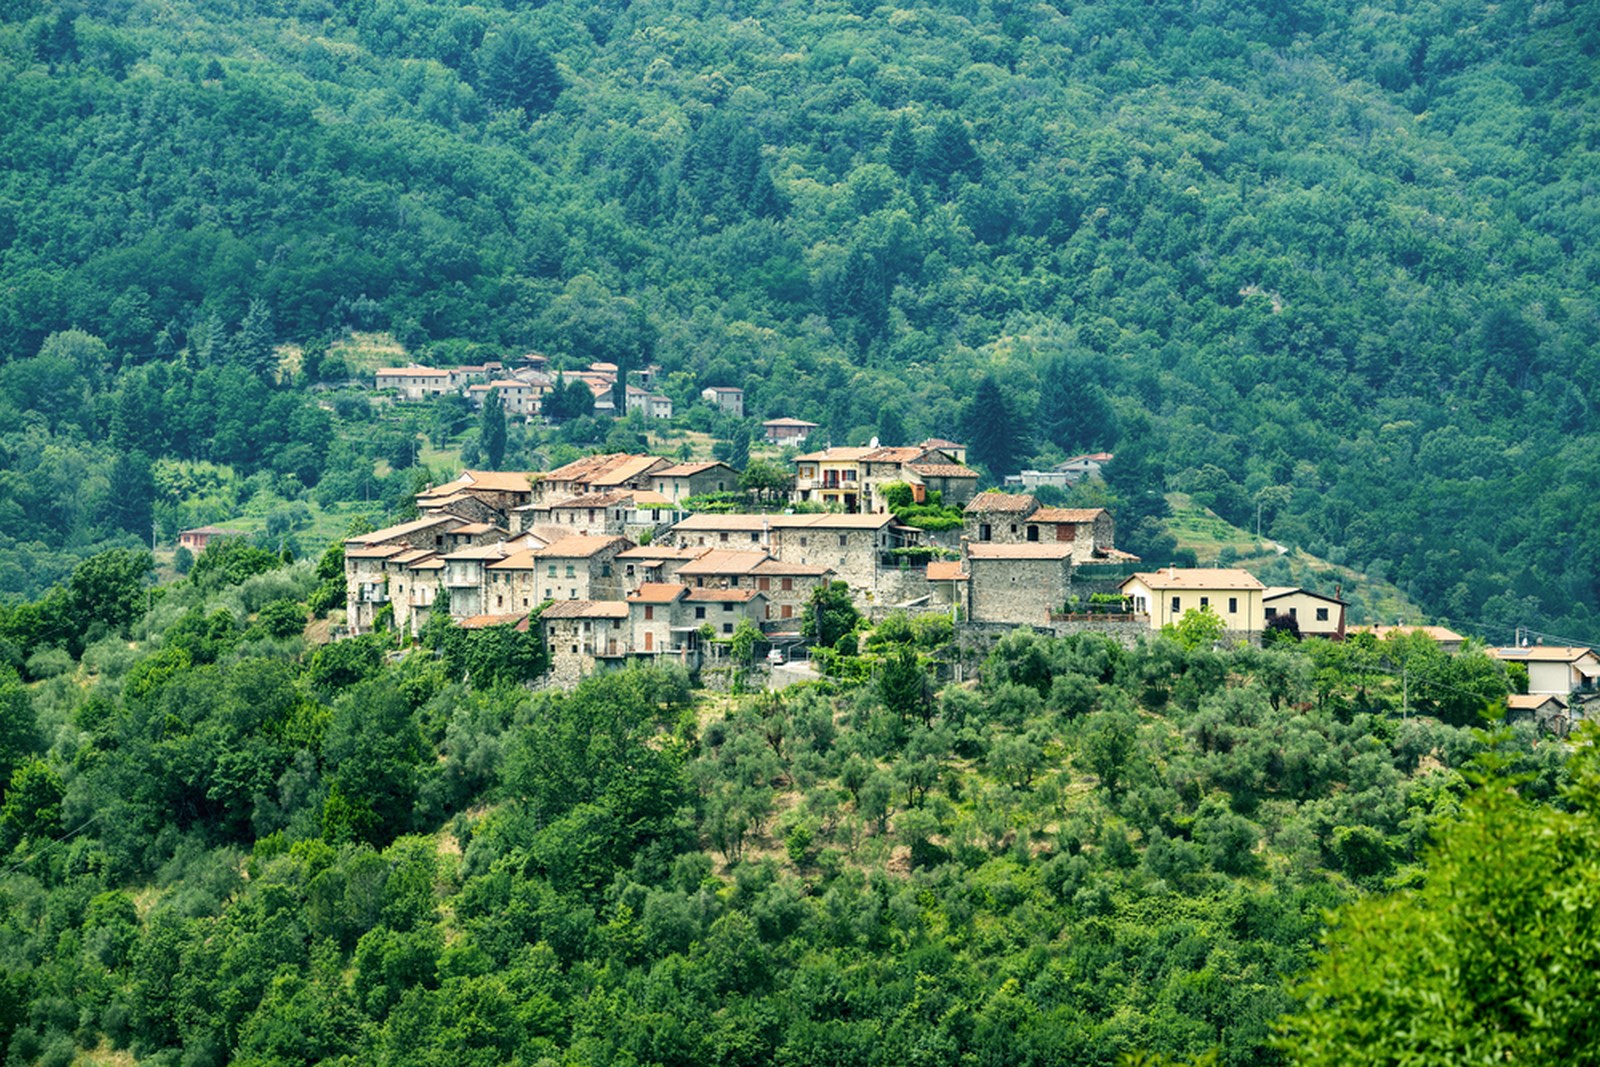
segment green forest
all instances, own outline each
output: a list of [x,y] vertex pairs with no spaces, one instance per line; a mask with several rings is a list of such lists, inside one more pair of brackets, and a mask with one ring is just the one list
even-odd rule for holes
[[[1582,1062],[1593,1053],[1600,776],[1595,747],[1541,743],[1527,726],[1490,734],[1471,726],[1516,681],[1480,650],[1448,657],[1425,637],[1219,649],[1183,628],[1127,648],[1097,633],[1061,639],[1015,630],[986,653],[956,649],[948,619],[891,617],[870,630],[849,618],[832,634],[834,677],[777,692],[695,691],[682,673],[638,669],[599,674],[568,694],[525,687],[543,667],[537,636],[430,621],[416,651],[398,657],[389,634],[307,644],[308,604],[338,560],[289,562],[240,542],[217,542],[186,578],[145,596],[148,556],[118,550],[83,563],[50,604],[81,643],[81,664],[30,685],[0,677],[0,947],[0,1044],[11,1063],[294,1064],[1274,1064]],[[977,681],[940,685],[940,670],[969,660]]]
[[[256,1064],[1303,1065],[1593,1062],[1600,1044],[1600,757],[1588,733],[1559,743],[1524,726],[1491,728],[1520,679],[1472,643],[1452,657],[1423,637],[1224,648],[1180,630],[1134,643],[1018,632],[975,650],[941,620],[826,613],[825,680],[775,692],[713,691],[671,670],[604,673],[569,693],[531,688],[547,656],[536,635],[431,624],[406,648],[387,633],[327,642],[344,590],[340,537],[407,516],[416,490],[469,466],[545,470],[596,447],[747,460],[762,418],[808,418],[832,444],[959,438],[989,481],[1092,449],[1115,452],[1104,477],[1051,502],[1113,509],[1118,545],[1157,565],[1174,557],[1173,496],[1289,550],[1273,574],[1305,574],[1301,554],[1366,576],[1466,634],[1503,644],[1523,625],[1570,644],[1600,644],[1600,199],[1600,6],[1579,0],[906,2],[318,0],[0,0],[0,947],[0,1058],[15,1064]],[[652,366],[679,414],[667,427],[585,416],[574,384],[564,424],[506,424],[457,400],[385,406],[370,388],[378,361],[457,365],[536,352],[561,369]],[[179,529],[225,521],[251,536],[171,556]],[[711,384],[745,389],[744,419],[697,403]]]
[[[0,379],[0,589],[36,597],[97,549],[148,543],[152,513],[164,532],[252,507],[284,544],[306,499],[396,504],[420,449],[471,429],[458,411],[421,426],[376,424],[326,346],[354,329],[390,332],[412,358],[439,363],[545,351],[561,365],[655,363],[681,411],[706,384],[742,385],[752,417],[808,417],[837,443],[968,435],[993,476],[1090,448],[1116,451],[1108,492],[1126,546],[1160,563],[1165,492],[1185,492],[1235,524],[1394,584],[1432,615],[1503,642],[1519,624],[1593,643],[1600,600],[1596,450],[1597,114],[1593,91],[1600,18],[1592,4],[1446,0],[1374,5],[966,0],[895,7],[854,1],[732,7],[669,0],[500,6],[425,0],[228,4],[6,0],[0,13]],[[587,424],[559,439],[536,429],[513,443],[509,461],[531,463],[557,445],[599,445],[614,428]],[[703,420],[699,428],[735,440],[750,429]]]

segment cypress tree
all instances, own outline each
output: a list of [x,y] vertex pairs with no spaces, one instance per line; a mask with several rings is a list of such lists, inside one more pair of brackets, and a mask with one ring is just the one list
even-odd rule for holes
[[491,389],[485,398],[480,417],[480,444],[490,469],[498,470],[504,458],[507,441],[507,428],[503,401],[497,390]]

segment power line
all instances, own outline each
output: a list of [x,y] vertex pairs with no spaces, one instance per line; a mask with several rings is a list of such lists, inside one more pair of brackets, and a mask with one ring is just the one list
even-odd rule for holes
[[60,837],[56,838],[32,855],[19,861],[0,873],[0,878],[5,878],[48,853],[57,846],[72,838],[92,824],[100,817],[98,812],[84,822]]

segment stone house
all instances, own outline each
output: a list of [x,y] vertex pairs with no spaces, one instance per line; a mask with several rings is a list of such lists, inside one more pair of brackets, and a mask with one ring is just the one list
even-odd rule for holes
[[516,553],[519,549],[510,542],[502,541],[494,544],[478,545],[458,550],[441,557],[445,565],[441,581],[442,587],[448,591],[451,617],[457,620],[471,616],[483,614],[504,613],[506,605],[490,606],[489,567]]
[[1027,494],[1008,494],[995,491],[986,491],[975,496],[963,509],[964,533],[967,540],[974,543],[1019,543],[1027,540],[1024,524],[1025,518],[1040,508],[1037,499]]
[[686,614],[685,623],[702,629],[709,625],[715,638],[725,639],[733,635],[740,619],[747,620],[759,630],[766,615],[766,596],[759,591],[746,589],[691,588],[681,603]]
[[700,396],[706,402],[738,418],[744,417],[744,392],[741,388],[725,386],[711,386],[702,390]]
[[369,632],[377,613],[389,600],[389,577],[385,570],[384,561],[411,549],[423,549],[433,552],[444,552],[447,538],[451,531],[468,524],[463,519],[447,514],[433,514],[414,520],[351,537],[345,541],[345,575],[348,627],[352,633]]
[[978,481],[978,473],[956,462],[944,452],[920,447],[882,447],[875,444],[865,447],[836,447],[795,457],[796,481],[790,497],[797,503],[814,501],[841,507],[846,513],[885,512],[889,509],[882,488],[891,483],[903,483],[912,487],[914,500],[924,500],[930,487],[949,494],[945,502],[959,506],[972,498]]
[[837,514],[757,515],[696,513],[673,527],[668,536],[679,546],[736,550],[760,549],[784,563],[808,565],[831,569],[839,579],[849,584],[856,597],[871,601],[881,589],[900,583],[899,564],[890,564],[888,555],[894,548],[916,543],[920,532],[895,526],[889,514]]
[[416,502],[419,510],[426,512],[444,508],[447,502],[465,496],[474,498],[494,511],[501,525],[506,525],[510,513],[518,507],[528,504],[533,498],[533,486],[528,476],[520,472],[466,470],[457,479],[423,491],[417,495]]
[[544,393],[549,391],[533,383],[513,378],[505,378],[470,386],[467,391],[468,398],[475,409],[481,409],[491,391],[498,394],[505,412],[509,416],[529,417],[539,414]]
[[1337,597],[1331,597],[1298,587],[1268,587],[1264,592],[1262,600],[1265,623],[1270,623],[1276,616],[1283,615],[1294,620],[1302,637],[1319,637],[1332,640],[1342,640],[1345,635],[1345,619],[1346,602]]
[[614,453],[586,456],[538,477],[534,486],[534,501],[551,502],[594,493],[625,489],[647,490],[653,488],[649,477],[654,471],[673,465],[662,457],[638,454]]
[[[972,622],[1049,626],[1051,613],[1063,610],[1071,590],[1073,566],[1073,545],[1057,543],[970,543],[966,544],[965,568],[967,593],[966,616]],[[961,578],[944,579],[958,586]]]
[[649,419],[671,419],[673,415],[673,407],[671,399],[663,395],[653,393],[648,390],[635,385],[630,384],[625,387],[625,413],[631,414],[637,411]]
[[597,670],[621,665],[629,652],[629,606],[621,601],[566,600],[551,604],[540,613],[539,621],[550,657],[549,682],[563,688],[575,688],[580,681]]
[[655,662],[676,664],[692,670],[699,665],[700,636],[698,627],[686,621],[692,612],[685,612],[682,605],[690,589],[683,584],[647,582],[629,593],[626,600],[629,609],[631,650],[633,655]]
[[1135,612],[1146,616],[1150,629],[1159,630],[1165,625],[1178,623],[1186,611],[1208,608],[1220,616],[1229,632],[1249,638],[1258,638],[1265,625],[1263,598],[1265,586],[1247,571],[1229,568],[1187,568],[1169,567],[1159,571],[1137,573],[1124,580],[1119,588],[1130,599]]
[[621,572],[624,589],[633,590],[650,583],[673,583],[680,567],[708,551],[702,548],[681,548],[653,542],[648,545],[642,545],[619,552],[614,563]]
[[1508,723],[1530,722],[1543,731],[1566,736],[1570,728],[1571,718],[1568,706],[1564,698],[1555,694],[1530,693],[1526,694],[1510,694],[1507,698],[1507,713],[1504,720]]
[[708,461],[677,464],[657,470],[650,475],[653,491],[677,504],[691,496],[738,491],[740,472],[720,461]]
[[745,551],[709,550],[698,558],[678,567],[675,580],[697,589],[728,589],[760,592],[766,599],[764,623],[778,623],[801,618],[808,602],[817,588],[831,583],[835,572],[824,566],[795,563],[775,559],[763,551]]

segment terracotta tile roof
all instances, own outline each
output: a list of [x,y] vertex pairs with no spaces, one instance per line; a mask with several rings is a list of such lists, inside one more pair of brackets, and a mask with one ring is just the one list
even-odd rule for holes
[[474,490],[495,492],[531,493],[531,482],[526,474],[518,472],[483,471],[465,470],[457,479],[423,491],[417,494],[418,501],[448,497]]
[[428,558],[409,564],[407,569],[413,571],[426,571],[441,570],[445,568],[445,563],[443,559],[437,556]]
[[606,537],[573,535],[556,540],[543,548],[534,550],[535,555],[544,558],[587,558],[595,555],[618,543],[626,545],[630,542],[619,536]]
[[679,569],[678,574],[683,576],[742,575],[751,573],[770,557],[764,551],[710,550],[698,558],[685,564]]
[[1465,640],[1463,636],[1444,627],[1425,625],[1383,625],[1363,625],[1350,628],[1349,633],[1370,633],[1380,640],[1395,634],[1424,633],[1440,643],[1459,643]]
[[629,613],[628,605],[622,601],[565,600],[553,602],[540,612],[541,620],[591,618],[626,618]]
[[631,494],[626,492],[612,491],[610,492],[597,492],[581,495],[550,504],[549,509],[575,509],[602,508],[631,501]]
[[927,581],[959,581],[968,580],[968,575],[963,572],[961,560],[938,560],[929,562],[927,569]]
[[618,554],[617,560],[645,560],[664,561],[670,559],[692,560],[712,550],[704,547],[675,548],[663,545],[652,544],[626,549]]
[[797,456],[794,462],[860,462],[875,452],[883,450],[866,447],[857,447],[839,446]]
[[689,591],[689,587],[680,584],[666,583],[644,583],[626,598],[631,603],[671,603]]
[[765,597],[760,591],[745,589],[726,589],[696,588],[689,591],[685,599],[689,601],[734,602],[747,602],[759,597]]
[[723,467],[733,474],[737,473],[731,466],[720,461],[705,461],[701,462],[682,463],[652,472],[652,477],[660,478],[669,477],[689,477],[719,467]]
[[504,541],[491,544],[464,547],[451,552],[443,557],[448,561],[497,561],[512,555],[514,551]]
[[403,544],[381,544],[368,546],[364,545],[347,548],[345,552],[345,559],[383,559],[409,551],[411,546]]
[[756,532],[766,528],[781,530],[819,529],[824,530],[865,529],[879,529],[892,523],[893,517],[888,514],[845,514],[839,513],[771,514],[766,515],[697,513],[674,525],[673,530],[687,532],[719,532],[723,531]]
[[449,532],[458,536],[472,536],[500,529],[496,524],[479,522],[481,523],[468,523]]
[[617,485],[631,479],[645,475],[654,468],[667,465],[667,461],[661,457],[646,455],[629,456],[603,473],[591,479],[593,485]]
[[937,438],[930,438],[920,443],[924,449],[934,449],[943,450],[953,448],[959,450],[963,450],[968,446],[947,439]]
[[928,450],[918,447],[881,447],[874,449],[870,449],[866,455],[862,457],[865,462],[879,462],[903,464],[911,463],[923,456]]
[[418,366],[397,368],[393,367],[378,368],[376,372],[376,376],[402,376],[436,378],[448,378],[452,375],[450,370]]
[[1571,663],[1595,654],[1589,647],[1573,646],[1550,646],[1536,645],[1523,647],[1497,648],[1490,650],[1490,654],[1497,658],[1509,661],[1523,661]]
[[1093,522],[1099,517],[1108,513],[1105,508],[1079,509],[1052,507],[1041,507],[1027,517],[1029,522],[1048,523],[1082,523]]
[[974,542],[967,545],[968,558],[978,560],[993,559],[997,560],[1012,559],[1040,559],[1055,560],[1070,559],[1073,553],[1073,546],[1069,544],[1040,542],[1003,543],[987,542]]
[[513,553],[498,561],[489,564],[489,569],[500,571],[529,570],[536,569],[538,562],[535,549],[525,549]]
[[1548,703],[1554,703],[1558,706],[1564,708],[1568,705],[1556,694],[1512,694],[1507,697],[1508,708],[1514,710],[1536,710]]
[[1185,569],[1171,567],[1157,572],[1141,572],[1129,577],[1121,585],[1137,580],[1153,590],[1170,589],[1223,589],[1264,590],[1265,586],[1249,572],[1234,568],[1189,568]]
[[465,524],[466,520],[450,515],[429,515],[418,519],[347,538],[345,542],[347,546],[356,545],[371,545],[416,533],[443,524],[450,524],[451,529]]
[[493,614],[477,615],[458,620],[457,625],[464,629],[480,629],[504,625],[515,625],[527,619],[528,612],[513,614]]
[[933,463],[912,463],[907,465],[907,469],[923,477],[956,478],[965,478],[976,479],[980,476],[977,471],[959,464]]
[[787,577],[820,577],[834,572],[826,566],[794,563],[770,558],[759,565],[751,572],[758,576]]
[[388,563],[410,566],[436,555],[433,549],[415,549],[410,551],[401,553],[388,559]]
[[979,514],[998,513],[1023,514],[1030,513],[1038,507],[1038,501],[1030,494],[1010,494],[992,490],[978,494],[969,502],[964,510],[968,513]]
[[762,426],[772,428],[817,428],[819,424],[802,420],[790,418],[775,418],[763,421]]
[[179,536],[190,535],[221,536],[244,536],[243,531],[213,526],[203,526],[181,531]]
[[544,481],[573,481],[586,480],[596,474],[609,469],[628,457],[628,453],[612,453],[610,454],[595,454],[582,457],[542,475]]

